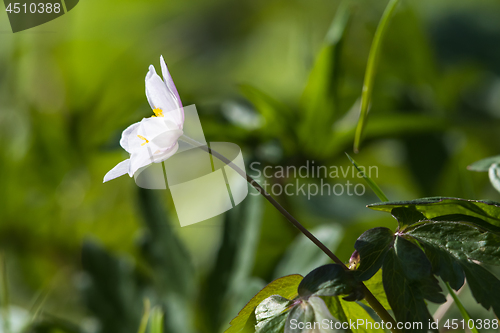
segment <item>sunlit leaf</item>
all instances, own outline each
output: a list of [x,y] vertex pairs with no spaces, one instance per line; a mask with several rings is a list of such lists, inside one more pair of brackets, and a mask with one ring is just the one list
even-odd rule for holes
[[[256,307],[255,312],[256,321],[255,332],[258,333],[274,333],[283,332],[289,313],[292,301],[279,295],[273,295],[264,300]],[[295,312],[296,315],[300,317],[301,313],[293,308],[291,313]],[[309,314],[313,313],[311,308]]]
[[350,322],[363,323],[355,326],[357,327],[350,330],[354,333],[368,333],[385,332],[379,325],[377,329],[377,326],[373,326],[375,323],[375,321],[362,306],[355,302],[348,302],[341,300],[339,300],[346,316]]
[[[492,201],[486,201],[470,200],[457,198],[435,197],[425,198],[408,201],[388,202],[372,204],[367,206],[372,209],[381,211],[390,212],[395,208],[401,207],[415,209],[419,212],[424,215],[426,219],[436,219],[445,220],[470,221],[477,224],[482,223],[481,227],[497,230],[500,226],[500,204]],[[399,221],[404,225],[404,221]]]
[[224,333],[230,333],[245,332],[244,329],[251,316],[253,316],[255,308],[264,300],[273,295],[278,295],[287,299],[294,299],[297,295],[297,289],[303,277],[299,275],[289,275],[275,280],[269,284],[250,300],[250,301],[231,322],[231,327]]
[[[309,302],[303,302],[295,306],[291,309],[285,324],[285,331],[283,332],[290,333],[298,333],[307,332],[307,329],[301,329],[297,323],[301,323],[305,325],[312,323],[314,323],[315,319],[315,312],[312,306]],[[291,325],[295,323],[295,325]]]
[[[375,275],[368,280],[364,281],[364,283],[367,288],[375,297],[381,304],[385,309],[390,310],[390,305],[387,299],[383,285],[382,274],[382,270],[379,270]],[[365,305],[369,305],[365,300],[361,300]]]

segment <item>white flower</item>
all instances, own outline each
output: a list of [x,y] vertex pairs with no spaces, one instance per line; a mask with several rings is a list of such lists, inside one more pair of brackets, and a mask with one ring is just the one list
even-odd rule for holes
[[160,60],[163,77],[163,80],[157,75],[154,66],[150,65],[145,81],[146,87],[146,95],[149,103],[155,115],[149,118],[144,118],[140,122],[133,124],[123,131],[120,144],[130,154],[130,158],[121,162],[108,172],[104,178],[104,182],[111,180],[128,173],[131,178],[138,169],[153,163],[158,163],[164,161],[176,153],[178,146],[177,140],[183,133],[184,114],[180,99],[163,57]]

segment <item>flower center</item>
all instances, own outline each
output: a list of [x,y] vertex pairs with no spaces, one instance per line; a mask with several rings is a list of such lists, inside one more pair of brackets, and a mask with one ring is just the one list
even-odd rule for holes
[[142,143],[141,146],[143,146],[147,144],[148,142],[149,144],[149,140],[148,140],[144,137],[140,135],[136,135],[142,140],[144,140],[146,141]]
[[151,117],[164,117],[162,109],[154,107],[153,111],[155,114],[155,115]]

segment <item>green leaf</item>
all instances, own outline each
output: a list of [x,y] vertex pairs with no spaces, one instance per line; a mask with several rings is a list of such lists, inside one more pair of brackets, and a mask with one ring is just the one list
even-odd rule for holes
[[367,231],[360,236],[355,243],[354,247],[358,253],[360,258],[360,262],[355,272],[356,278],[360,281],[369,280],[382,266],[385,257],[394,239],[394,234],[390,229],[383,227],[377,227],[379,228],[374,228]]
[[426,244],[430,244],[437,248],[444,249],[456,258],[460,260],[475,260],[489,264],[500,265],[500,235],[487,231],[467,222],[437,222],[422,222],[409,227],[406,233],[412,236],[421,242]]
[[411,207],[398,207],[391,210],[392,215],[398,222],[398,228],[401,229],[405,226],[413,224],[423,220],[428,220],[422,213],[418,212],[414,206]]
[[431,263],[433,268],[433,273],[439,276],[446,282],[450,284],[453,289],[458,290],[462,287],[465,281],[465,277],[462,266],[460,264],[457,259],[452,256],[444,249],[427,243],[421,242],[421,245],[423,248],[427,257]]
[[308,330],[305,329],[303,330],[299,328],[299,325],[291,325],[295,322],[296,324],[300,323],[304,325],[305,328],[307,324],[315,323],[315,312],[312,306],[307,302],[302,302],[292,308],[290,312],[286,321],[285,328],[286,333],[301,333]]
[[[352,322],[356,322],[358,319],[363,320],[364,323],[368,323],[368,325],[375,323],[373,319],[365,309],[364,307],[360,305],[356,302],[352,302],[341,300],[335,296],[333,297],[322,297],[326,306],[333,317],[337,319],[340,322],[345,323],[349,323],[349,319]],[[361,325],[357,327],[352,327],[352,329],[346,329],[345,332],[362,333],[385,332],[381,329],[370,328],[369,326]],[[380,284],[381,282],[381,273],[380,275]],[[373,278],[367,282],[371,281],[375,278]]]
[[432,268],[431,264],[421,249],[410,241],[398,236],[395,241],[394,247],[389,250],[384,261],[383,268],[383,283],[389,302],[397,320],[401,322],[421,323],[422,327],[403,331],[405,332],[427,332],[428,321],[433,319],[428,310],[424,299],[439,303],[447,301],[441,292],[438,282],[432,274]]
[[500,316],[500,281],[494,275],[484,268],[468,261],[460,261],[461,264],[465,272],[468,284],[473,295],[477,302],[487,309],[493,308],[493,310],[497,316]]
[[[458,221],[467,221],[481,224],[480,220],[484,221],[482,227],[496,230],[500,230],[500,204],[492,201],[483,201],[462,199],[458,198],[435,197],[425,198],[408,201],[390,202],[386,202],[373,204],[366,206],[372,209],[381,211],[390,212],[395,208],[401,207],[415,209],[423,215],[427,220],[431,220],[439,218],[439,220],[448,220],[451,218],[441,218],[444,216],[469,216],[465,220],[459,217]],[[404,221],[398,221],[403,224]],[[473,220],[469,219],[476,218]]]
[[224,332],[229,333],[246,332],[244,330],[247,323],[254,313],[255,308],[264,300],[273,295],[278,295],[290,300],[297,296],[297,289],[303,277],[299,275],[289,275],[275,280],[269,284],[250,300],[250,301],[231,322],[231,327]]
[[382,328],[377,329],[372,326],[375,322],[371,316],[368,313],[362,306],[355,302],[348,302],[340,300],[341,305],[347,318],[353,322],[360,320],[364,323],[351,330],[354,333],[366,333],[385,332]]
[[333,296],[329,297],[321,297],[323,300],[325,304],[331,315],[339,321],[342,322],[348,322],[348,318],[345,313],[342,304],[347,303],[349,304],[354,302],[351,302],[341,301],[339,297],[337,296]]
[[481,229],[476,226],[465,223],[449,222],[421,222],[408,230],[407,234],[417,239],[424,249],[427,256],[432,264],[434,273],[438,275],[454,289],[458,290],[464,283],[464,273],[472,293],[477,302],[487,309],[492,308],[496,314],[500,315],[500,282],[495,276],[479,265],[470,261],[469,259],[481,260],[491,263],[498,263],[498,235]]
[[[274,333],[283,332],[287,318],[289,315],[290,306],[294,302],[278,295],[273,295],[264,300],[256,307],[255,312],[256,322],[255,333]],[[300,316],[300,313],[295,314]]]
[[357,170],[362,176],[368,184],[369,186],[379,199],[385,202],[389,201],[388,199],[378,185],[368,176],[364,170],[364,167],[362,170],[360,167],[356,162],[350,155],[346,153],[347,156],[351,162]]
[[354,278],[353,271],[346,271],[340,264],[329,264],[320,267],[310,272],[301,282],[298,288],[298,294],[302,299],[306,299],[313,295],[320,296],[328,296],[349,295],[345,298],[352,301],[362,299],[364,296],[359,283]]
[[[467,322],[471,319],[470,315],[469,314],[466,310],[455,291],[450,287],[449,283],[445,283],[446,286],[455,303],[459,309],[463,319]],[[474,333],[479,333],[479,332],[475,326],[471,328],[469,326],[469,329]]]
[[475,162],[467,167],[468,170],[479,172],[487,172],[493,164],[500,163],[500,155],[492,157],[491,157],[480,160],[476,162]]
[[[363,282],[367,288],[375,297],[381,304],[385,309],[390,310],[390,305],[387,299],[387,296],[384,289],[382,277],[382,270],[379,270],[373,277],[366,281]],[[365,300],[360,301],[367,306],[369,304]]]
[[360,115],[355,135],[354,150],[356,153],[359,151],[364,129],[366,125],[366,120],[371,99],[378,60],[381,50],[382,42],[388,27],[390,19],[395,9],[399,2],[399,0],[390,0],[383,14],[376,31],[370,50],[365,75],[362,93]]
[[299,132],[301,140],[305,141],[306,145],[312,149],[322,149],[316,143],[329,133],[336,113],[338,113],[338,98],[340,66],[340,57],[342,46],[346,33],[351,14],[350,6],[348,1],[343,1],[339,6],[326,37],[322,48],[315,62],[310,74],[300,102],[303,118],[300,123]]
[[494,163],[489,169],[489,177],[490,181],[495,189],[500,192],[500,164],[498,163]]

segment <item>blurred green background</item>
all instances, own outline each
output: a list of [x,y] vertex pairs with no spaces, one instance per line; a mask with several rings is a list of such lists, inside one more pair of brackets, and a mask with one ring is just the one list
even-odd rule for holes
[[[293,273],[304,273],[328,261],[269,204],[251,195],[235,210],[206,222],[180,228],[169,192],[141,191],[128,176],[102,185],[103,174],[128,155],[118,145],[121,133],[128,125],[152,114],[145,96],[144,77],[150,63],[159,70],[159,55],[164,55],[184,105],[196,104],[207,140],[233,142],[242,148],[246,161],[275,166],[303,165],[350,166],[344,152],[351,153],[365,68],[371,42],[386,1],[352,0],[335,21],[340,0],[204,0],[180,1],[82,0],[72,11],[42,26],[12,34],[5,11],[0,14],[0,231],[0,248],[5,264],[8,287],[2,291],[3,325],[8,317],[11,333],[27,323],[27,332],[137,332],[145,297],[165,312],[165,332],[220,332],[258,290],[276,277]],[[376,181],[392,201],[439,195],[500,201],[500,194],[489,184],[487,174],[467,172],[466,165],[500,152],[500,1],[424,0],[402,1],[393,18],[382,49],[365,140],[356,160],[361,165],[379,167]],[[349,258],[356,238],[367,229],[382,225],[395,228],[395,220],[364,207],[379,200],[368,190],[364,196],[280,196],[276,199],[346,262]],[[466,290],[463,299],[473,317],[492,316],[473,302]],[[327,33],[332,25],[343,29],[339,40]],[[295,179],[271,179],[271,183],[295,183]],[[459,318],[458,310],[452,309],[449,316]],[[362,183],[361,179],[348,177],[351,182]],[[343,184],[347,179],[329,179]]]

